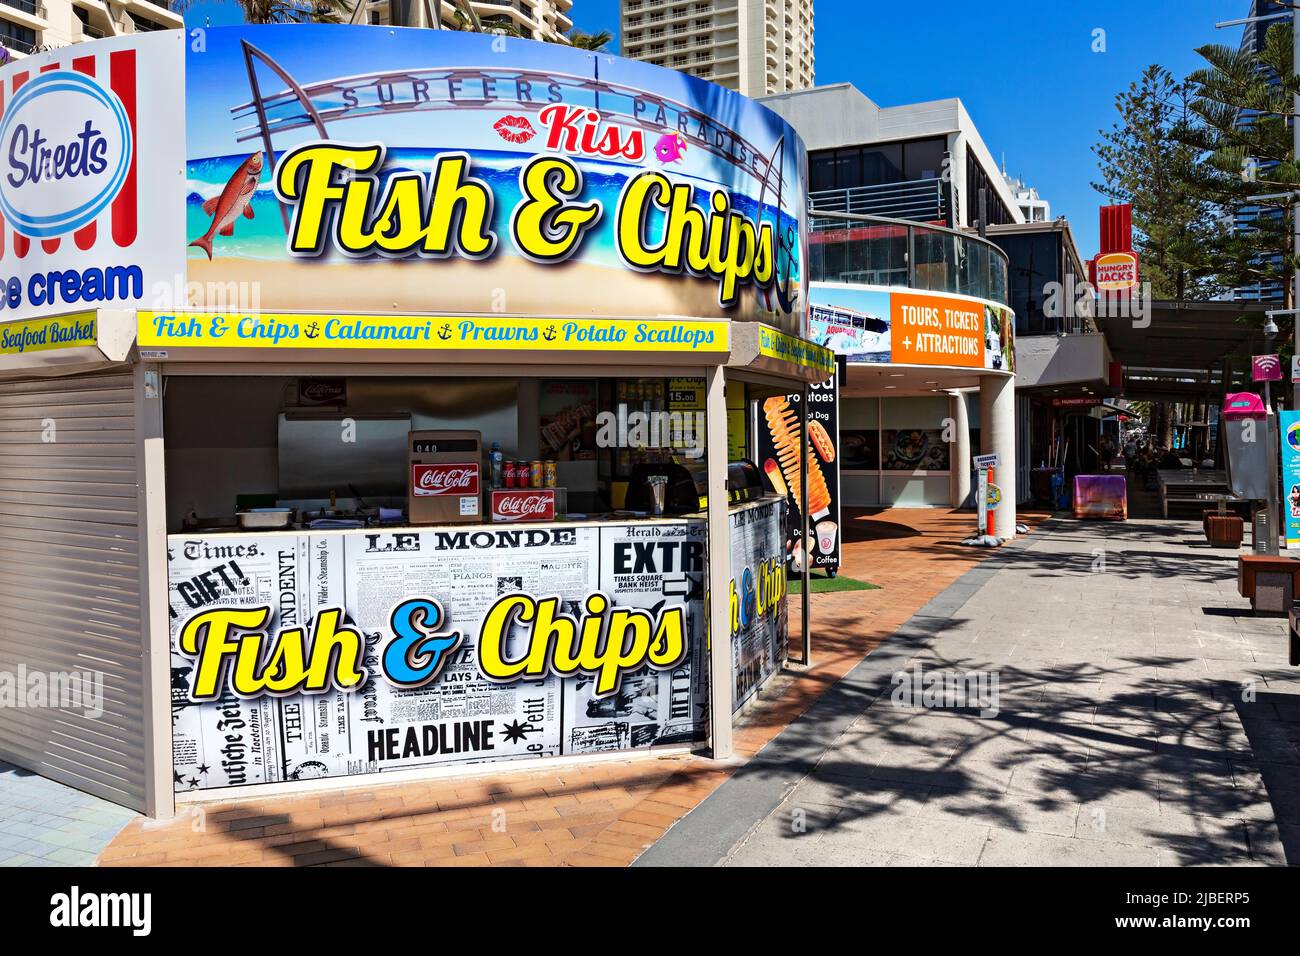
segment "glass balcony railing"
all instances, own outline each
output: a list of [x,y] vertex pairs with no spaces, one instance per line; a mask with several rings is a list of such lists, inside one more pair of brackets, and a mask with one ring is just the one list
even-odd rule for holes
[[987,240],[946,228],[880,217],[824,212],[813,213],[810,240],[810,276],[813,281],[837,281],[901,287],[966,295],[1008,304],[1008,259],[1003,251]]
[[873,215],[927,222],[947,221],[946,196],[942,181],[936,178],[909,181],[815,191],[809,194],[813,210],[869,216]]
[[7,6],[24,12],[44,20],[47,16],[45,5],[37,0],[0,0],[0,5]]

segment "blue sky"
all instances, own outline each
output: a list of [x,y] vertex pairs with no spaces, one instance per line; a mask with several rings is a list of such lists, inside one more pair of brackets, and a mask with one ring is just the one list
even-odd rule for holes
[[[1114,120],[1114,96],[1154,61],[1182,76],[1201,65],[1193,48],[1211,42],[1239,42],[1241,28],[1214,30],[1214,22],[1245,16],[1248,0],[931,0],[927,4],[895,0],[815,0],[817,83],[852,82],[879,104],[887,106],[957,96],[964,101],[991,152],[999,161],[1005,153],[1008,171],[1032,184],[1052,203],[1053,214],[1069,216],[1084,258],[1096,253],[1100,197],[1088,185],[1098,176],[1092,148],[1099,130]],[[618,31],[618,0],[575,0],[573,16],[578,29]],[[199,2],[186,14],[189,24],[240,22],[236,4]],[[1093,52],[1095,30],[1104,30],[1105,52]]]

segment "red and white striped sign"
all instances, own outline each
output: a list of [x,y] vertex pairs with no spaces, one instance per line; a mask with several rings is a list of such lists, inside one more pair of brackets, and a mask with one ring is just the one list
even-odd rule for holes
[[[102,156],[99,161],[110,168],[120,158],[126,172],[104,213],[106,239],[116,248],[130,248],[134,243],[138,229],[136,139],[138,124],[136,109],[136,50],[127,49],[110,52],[103,56],[87,55],[72,57],[66,64],[58,61],[41,65],[39,75],[70,70],[93,81],[92,88],[108,89],[125,114],[130,135],[110,143],[101,137],[94,145],[108,147],[122,156]],[[9,255],[24,258],[31,252],[32,240],[15,225],[9,224],[0,234],[0,260]],[[30,71],[19,69],[7,76],[6,90],[0,90],[0,102],[12,104],[31,77]],[[80,250],[88,250],[96,246],[99,235],[99,219],[76,229],[70,238]],[[56,175],[39,180],[31,179],[29,190],[49,192],[59,188],[61,178]],[[40,240],[41,251],[48,255],[57,254],[63,241],[59,236]],[[78,147],[80,143],[49,142],[43,149],[63,154]],[[41,129],[32,131],[19,122],[16,127],[27,135],[23,137],[29,144]],[[14,165],[17,144],[10,138],[10,166]],[[41,104],[33,100],[31,110],[41,109]],[[6,234],[12,235],[12,245],[5,245]],[[0,123],[4,122],[4,111],[0,109]],[[85,128],[90,129],[92,121],[87,119]],[[33,168],[40,161],[33,156]],[[50,163],[47,155],[40,158]]]
[[184,132],[178,126],[184,107],[182,31],[161,31],[83,43],[27,57],[0,68],[0,290],[0,321],[105,307],[137,305],[161,283],[169,286],[184,280]]

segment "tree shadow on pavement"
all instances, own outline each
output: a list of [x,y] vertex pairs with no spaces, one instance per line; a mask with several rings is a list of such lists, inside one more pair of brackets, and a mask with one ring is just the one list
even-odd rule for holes
[[[814,851],[791,858],[813,863],[829,857],[843,834],[862,849],[877,845],[905,862],[963,862],[944,859],[944,840],[961,838],[961,827],[999,828],[1028,836],[1026,847],[1058,847],[1062,838],[1160,851],[1162,862],[1181,865],[1240,863],[1300,864],[1300,749],[1300,704],[1293,695],[1267,693],[1253,703],[1241,702],[1242,685],[1222,679],[1183,676],[1193,657],[1144,655],[1094,662],[995,665],[972,653],[953,658],[923,648],[913,655],[899,655],[900,669],[871,687],[842,682],[817,702],[818,720],[798,720],[784,732],[780,754],[823,752],[803,760],[803,773],[784,805],[756,836],[806,842]],[[997,674],[997,713],[951,699],[932,707],[899,704],[902,679],[919,661],[925,672]],[[781,773],[780,767],[759,757],[736,775]],[[837,721],[844,727],[828,746],[822,728]],[[815,827],[793,825],[810,808],[817,810]]]

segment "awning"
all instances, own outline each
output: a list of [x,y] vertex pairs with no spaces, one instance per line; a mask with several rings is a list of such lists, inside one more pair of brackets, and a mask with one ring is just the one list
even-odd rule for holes
[[1264,348],[1263,323],[1266,304],[1236,302],[1153,301],[1148,316],[1096,316],[1095,321],[1104,332],[1113,357],[1127,367],[1196,370],[1203,370],[1220,361],[1227,355],[1249,349],[1262,353]]
[[180,362],[358,364],[403,363],[434,364],[476,369],[539,366],[645,366],[649,363],[675,366],[720,366],[731,356],[731,323],[724,320],[678,318],[653,320],[594,317],[538,317],[499,315],[362,314],[340,313],[170,313],[143,311],[138,314],[138,343],[142,360],[172,363]]
[[760,323],[733,323],[732,327],[732,352],[728,367],[729,371],[746,370],[775,375],[785,380],[792,380],[810,384],[823,382],[835,374],[835,357],[832,350]]

